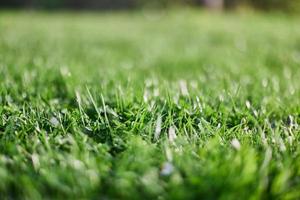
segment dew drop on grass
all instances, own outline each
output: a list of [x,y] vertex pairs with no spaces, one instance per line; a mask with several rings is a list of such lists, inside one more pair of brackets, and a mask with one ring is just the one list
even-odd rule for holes
[[80,170],[78,169],[83,169],[84,168],[84,164],[79,160],[75,159],[74,160],[73,159],[71,163],[74,168],[75,169]]
[[40,167],[40,163],[38,155],[34,153],[33,155],[32,153],[31,160],[32,158],[32,163],[34,168],[37,169]]
[[232,147],[236,149],[236,150],[240,150],[241,146],[240,143],[238,139],[234,138],[231,142]]
[[80,94],[77,90],[75,93],[76,93],[76,100],[79,105],[81,105],[81,99]]
[[153,96],[156,97],[157,97],[161,94],[160,93],[158,88],[155,88],[153,92]]
[[144,102],[148,102],[150,95],[150,93],[146,88],[143,95]]
[[52,117],[50,120],[50,122],[53,127],[57,127],[59,124],[59,122],[57,118],[56,117]]
[[9,104],[13,102],[13,100],[11,96],[10,95],[6,95],[5,98],[6,102]]
[[285,152],[286,151],[286,147],[281,137],[279,140],[279,148],[281,152]]
[[253,113],[255,117],[258,117],[258,111],[257,110],[253,110]]
[[294,123],[294,119],[292,115],[289,115],[287,118],[287,125],[290,127],[292,127]]
[[169,129],[168,134],[169,141],[172,143],[174,143],[175,140],[177,136],[176,137],[175,129],[172,125]]
[[155,133],[154,136],[155,140],[158,140],[159,137],[161,132],[161,127],[162,119],[160,114],[157,118],[156,123]]
[[287,138],[289,145],[292,145],[293,144],[293,140],[294,140],[292,136],[288,136]]
[[247,100],[245,103],[248,110],[249,109],[251,108],[251,103]]
[[168,162],[165,162],[162,166],[160,173],[162,176],[167,176],[171,175],[174,170],[174,165],[173,167],[172,163]]
[[180,90],[182,95],[185,96],[189,96],[189,93],[187,88],[187,84],[185,80],[180,80],[182,81],[179,81]]
[[171,162],[173,160],[173,156],[172,152],[170,148],[166,146],[165,149],[166,157],[169,162]]
[[61,71],[62,76],[69,77],[71,76],[71,72],[69,71],[68,67],[65,66],[60,68],[60,73]]
[[218,97],[220,102],[224,102],[224,98],[225,99],[223,95],[221,93]]

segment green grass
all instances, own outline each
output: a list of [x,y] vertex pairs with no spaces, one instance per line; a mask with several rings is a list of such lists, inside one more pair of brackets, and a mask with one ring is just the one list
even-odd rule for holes
[[193,10],[173,10],[165,12],[74,13],[0,12],[0,199],[7,199],[141,199],[300,199],[300,192],[300,34],[299,17],[270,14],[210,14],[206,12]]

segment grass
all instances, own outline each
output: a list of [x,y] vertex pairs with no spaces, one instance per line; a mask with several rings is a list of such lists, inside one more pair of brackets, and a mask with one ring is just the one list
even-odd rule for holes
[[1,11],[0,18],[0,199],[141,199],[300,199],[300,81],[300,34],[299,17],[270,14],[248,13],[212,14],[195,10],[173,10],[164,12],[73,13],[13,12]]

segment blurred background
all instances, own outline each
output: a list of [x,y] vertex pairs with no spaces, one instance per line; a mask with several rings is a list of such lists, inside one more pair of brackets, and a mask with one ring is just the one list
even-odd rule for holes
[[146,0],[0,0],[0,6],[3,10],[3,8],[17,9],[23,8],[32,9],[65,9],[86,10],[84,9],[93,10],[103,10],[126,9],[153,8],[165,8],[177,6],[182,6],[203,7],[213,9],[226,9],[251,8],[268,11],[273,10],[285,12],[296,12],[300,11],[300,0],[150,0],[152,1]]

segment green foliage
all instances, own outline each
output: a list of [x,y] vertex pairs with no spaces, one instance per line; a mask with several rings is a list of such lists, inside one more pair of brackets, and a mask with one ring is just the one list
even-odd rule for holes
[[250,3],[254,5],[254,7],[257,7],[263,9],[269,10],[273,9],[291,11],[299,11],[300,7],[300,1],[298,0],[283,0],[285,1],[279,0],[250,0]]
[[130,13],[123,12],[99,14],[93,13],[49,13],[1,12],[0,20],[0,199],[158,199],[300,199],[300,81],[300,34],[299,17],[268,14],[211,14],[194,10],[171,10],[164,12],[147,11]]
[[[147,0],[2,0],[0,7],[25,7],[41,9],[51,9],[49,10],[58,9],[117,9],[137,9],[146,8],[157,9],[184,6],[195,6],[197,7],[202,6],[206,6],[206,3],[210,1],[208,0]],[[219,0],[224,2],[224,8],[231,9],[246,5],[253,8],[263,10],[278,10],[286,12],[295,12],[300,11],[300,0]],[[209,0],[214,2],[216,0]]]

